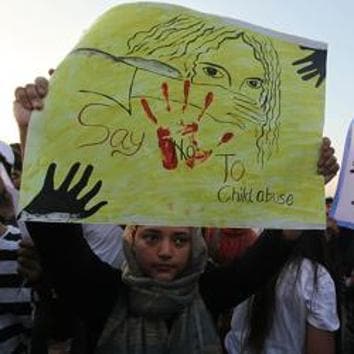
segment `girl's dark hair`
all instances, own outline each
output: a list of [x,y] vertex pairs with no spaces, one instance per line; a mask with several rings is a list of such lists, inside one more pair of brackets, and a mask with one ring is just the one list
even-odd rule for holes
[[0,163],[2,163],[9,177],[10,176],[11,176],[12,165],[8,163],[4,156],[1,153],[0,155]]
[[23,165],[22,161],[21,146],[19,143],[11,143],[10,146],[13,152],[15,158],[14,163],[14,169],[19,170],[17,171],[22,171]]
[[324,231],[310,230],[302,233],[287,262],[281,270],[276,274],[272,278],[268,283],[255,294],[249,304],[248,309],[247,318],[248,322],[245,345],[253,353],[261,353],[263,349],[266,339],[273,325],[273,316],[275,308],[277,282],[283,271],[287,269],[290,265],[295,265],[296,272],[296,280],[298,278],[301,264],[304,258],[309,259],[312,263],[314,271],[314,290],[317,286],[318,274],[318,264],[323,265],[331,274],[331,268],[329,262],[329,258]]

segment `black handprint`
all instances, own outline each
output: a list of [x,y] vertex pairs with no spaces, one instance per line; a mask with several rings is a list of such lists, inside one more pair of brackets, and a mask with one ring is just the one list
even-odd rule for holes
[[77,197],[87,185],[93,170],[93,166],[89,165],[86,167],[79,181],[70,189],[68,189],[80,167],[80,163],[76,162],[70,169],[64,180],[56,190],[54,187],[54,176],[56,167],[56,163],[51,163],[48,168],[42,188],[30,203],[30,204],[23,209],[28,214],[37,216],[41,216],[58,213],[63,217],[72,218],[85,218],[90,216],[97,212],[102,207],[107,204],[107,201],[101,201],[86,211],[85,207],[98,193],[102,185],[102,181],[98,181],[90,191],[80,198]]
[[326,77],[326,66],[327,50],[318,49],[302,46],[300,46],[300,49],[310,51],[312,51],[312,53],[305,57],[301,59],[297,60],[292,63],[294,65],[299,65],[308,64],[296,71],[302,78],[302,80],[307,81],[317,76],[319,77],[315,85],[317,89]]

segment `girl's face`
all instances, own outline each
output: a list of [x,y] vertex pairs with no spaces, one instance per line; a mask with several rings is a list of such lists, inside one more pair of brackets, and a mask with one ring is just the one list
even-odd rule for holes
[[163,281],[172,281],[185,269],[190,259],[192,246],[192,239],[191,228],[185,227],[170,227],[148,226],[139,226],[136,231],[134,238],[134,242],[133,246],[138,264],[146,275],[156,280]]

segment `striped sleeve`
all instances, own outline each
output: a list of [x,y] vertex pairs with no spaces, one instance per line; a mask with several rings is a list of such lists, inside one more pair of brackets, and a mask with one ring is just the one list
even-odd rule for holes
[[21,238],[20,234],[16,232],[8,232],[0,237],[0,353],[11,353],[26,347],[29,338],[29,334],[31,326],[31,315],[32,311],[31,300],[31,289],[27,287],[23,287],[23,278],[17,272],[17,256],[18,242]]

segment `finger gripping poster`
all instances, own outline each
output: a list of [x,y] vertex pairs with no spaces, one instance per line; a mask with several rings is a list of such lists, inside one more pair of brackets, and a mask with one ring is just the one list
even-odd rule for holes
[[21,199],[22,217],[28,220],[97,222],[169,225],[316,228],[323,225],[323,179],[315,173],[323,124],[326,66],[326,44],[279,33],[227,18],[218,17],[171,5],[140,3],[115,7],[100,17],[58,67],[51,79],[44,110],[33,115],[27,149]]

